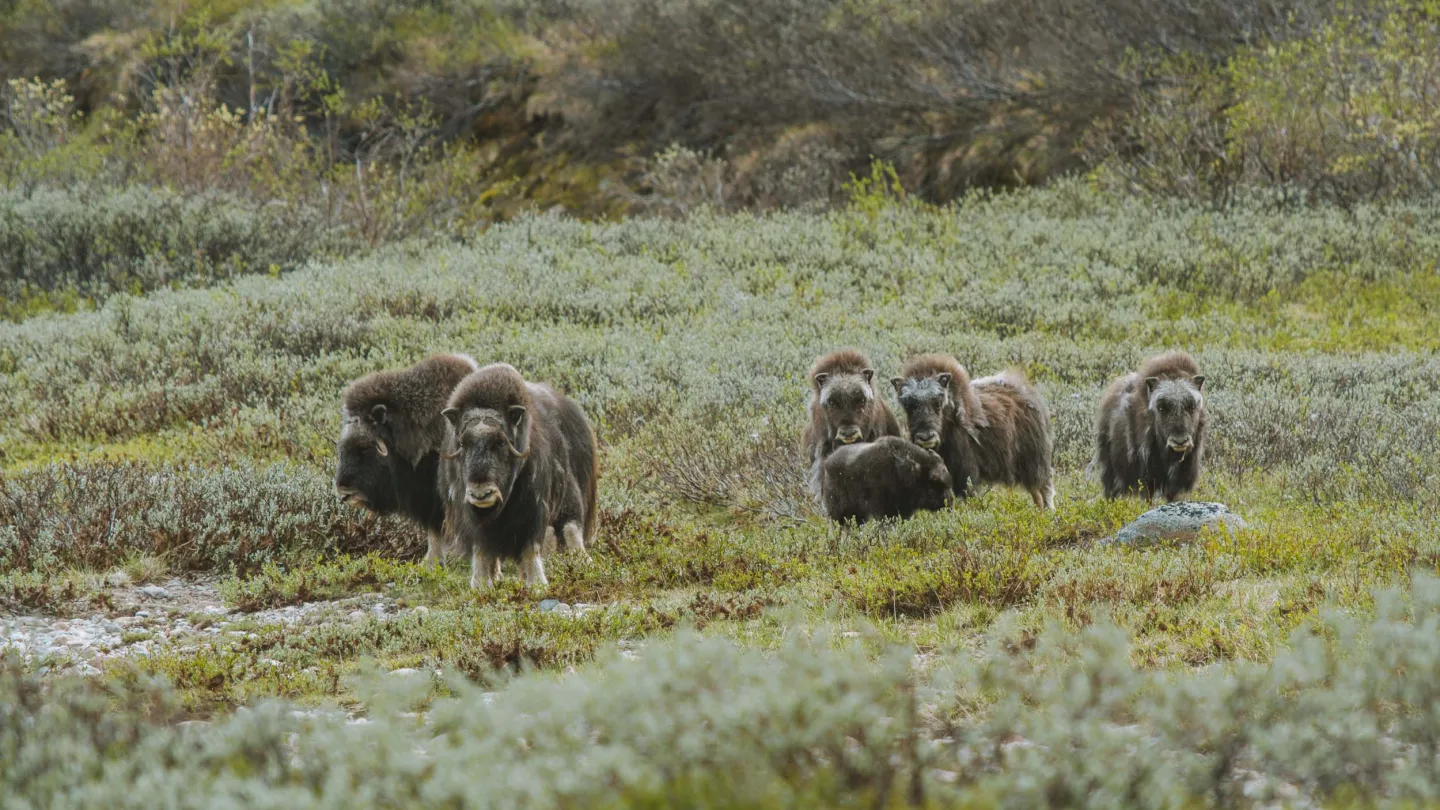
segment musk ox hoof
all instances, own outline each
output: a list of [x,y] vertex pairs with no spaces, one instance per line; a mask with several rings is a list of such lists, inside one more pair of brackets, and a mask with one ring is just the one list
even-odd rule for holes
[[1247,527],[1246,521],[1223,504],[1211,502],[1189,502],[1181,501],[1161,505],[1146,512],[1119,530],[1108,542],[1126,545],[1145,545],[1161,542],[1187,542],[1197,537],[1202,530],[1209,526],[1219,527],[1229,533],[1234,533]]

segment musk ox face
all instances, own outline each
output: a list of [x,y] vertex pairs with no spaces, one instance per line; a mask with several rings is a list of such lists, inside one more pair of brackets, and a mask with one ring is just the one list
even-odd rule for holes
[[388,438],[390,432],[387,408],[383,405],[376,405],[366,414],[343,413],[344,424],[337,446],[337,468],[335,478],[335,493],[341,501],[366,507],[381,514],[395,511],[399,506],[394,469],[395,458],[390,450]]
[[832,439],[841,444],[852,444],[864,439],[864,427],[875,397],[872,385],[874,370],[867,368],[857,374],[843,373],[819,373],[814,375],[819,410],[823,417],[826,437]]
[[941,444],[942,431],[947,415],[957,416],[961,406],[951,395],[952,374],[942,373],[937,375],[920,379],[908,379],[897,377],[892,380],[900,404],[905,413],[911,441],[923,448],[933,450]]
[[444,414],[454,429],[458,446],[451,447],[445,458],[460,461],[461,474],[457,479],[464,484],[464,493],[456,493],[481,520],[495,516],[503,509],[512,491],[523,461],[528,455],[528,412],[524,406],[510,406],[504,414],[492,409],[473,409],[463,412],[454,408],[445,409]]
[[1197,441],[1204,411],[1202,388],[1205,380],[1204,375],[1197,375],[1187,379],[1173,380],[1147,376],[1145,383],[1149,401],[1148,412],[1156,440],[1173,453],[1186,454],[1193,450]]

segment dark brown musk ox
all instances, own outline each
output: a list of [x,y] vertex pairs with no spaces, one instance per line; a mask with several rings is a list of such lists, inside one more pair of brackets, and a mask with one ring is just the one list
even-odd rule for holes
[[457,354],[434,355],[407,368],[374,372],[352,382],[342,393],[342,429],[337,445],[335,492],[341,501],[364,506],[379,514],[398,513],[424,528],[430,537],[425,562],[437,563],[444,552],[442,536],[445,510],[438,484],[437,469],[447,423],[442,413],[455,386],[479,366],[471,357]]
[[884,517],[908,518],[920,510],[941,510],[952,500],[952,479],[941,457],[933,451],[922,448],[901,437],[887,436],[874,441],[851,444],[837,448],[822,463],[822,501],[827,515],[838,522],[853,519],[858,522]]
[[1142,494],[1150,501],[1158,494],[1172,502],[1194,489],[1200,474],[1207,417],[1203,389],[1206,378],[1188,353],[1176,351],[1147,358],[1138,372],[1131,372],[1112,383],[1102,397],[1098,414],[1095,464],[1107,499],[1130,494]]
[[456,387],[444,412],[448,427],[440,479],[449,503],[452,529],[461,547],[471,554],[473,588],[487,587],[499,576],[502,559],[518,559],[527,585],[546,585],[542,556],[549,543],[561,537],[566,548],[585,554],[585,544],[595,536],[598,459],[596,437],[582,409],[572,400],[546,385],[527,382],[513,366],[497,362],[473,372]]
[[868,359],[858,352],[846,349],[831,352],[818,358],[808,373],[810,392],[807,405],[810,419],[803,436],[804,450],[810,465],[807,481],[813,493],[821,496],[821,462],[839,447],[863,441],[870,442],[885,436],[902,436],[898,421],[873,387],[874,369]]
[[892,383],[906,417],[910,439],[921,447],[937,451],[951,474],[955,495],[966,498],[980,484],[999,484],[1024,487],[1039,507],[1050,509],[1054,506],[1053,440],[1048,405],[1020,370],[1013,369],[972,382],[964,368],[951,356],[923,355],[911,359]]

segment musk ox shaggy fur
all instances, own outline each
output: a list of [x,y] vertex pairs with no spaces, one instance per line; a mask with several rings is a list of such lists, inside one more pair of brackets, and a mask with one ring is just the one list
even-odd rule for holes
[[1192,357],[1178,350],[1148,358],[1139,371],[1130,373],[1112,383],[1102,397],[1098,413],[1095,463],[1106,497],[1115,498],[1127,494],[1144,494],[1148,501],[1158,494],[1172,502],[1191,491],[1197,483],[1201,468],[1207,419],[1203,390],[1205,379]]
[[911,359],[892,383],[906,416],[910,440],[922,447],[935,450],[945,462],[952,478],[955,495],[965,498],[978,484],[999,484],[1024,487],[1039,507],[1054,508],[1053,438],[1047,404],[1023,373],[1014,369],[972,382],[964,368],[950,356],[924,355]]
[[441,484],[448,496],[452,531],[472,560],[471,587],[488,587],[499,574],[502,559],[519,559],[526,584],[546,585],[542,556],[548,539],[561,538],[567,548],[583,554],[596,528],[597,449],[595,435],[584,413],[574,401],[545,385],[526,382],[512,365],[497,363],[481,368],[460,381],[443,413],[449,427],[442,459]]
[[446,419],[441,415],[455,386],[478,367],[474,360],[461,354],[435,355],[404,369],[379,371],[354,380],[342,393],[342,430],[337,445],[336,493],[341,501],[355,503],[381,514],[399,513],[427,530],[429,539],[426,562],[437,562],[443,551],[442,535],[445,510],[437,479],[439,456],[446,433]]
[[827,515],[838,522],[853,518],[858,522],[884,517],[910,518],[918,510],[940,510],[952,499],[952,479],[942,459],[935,452],[920,447],[900,437],[886,436],[871,442],[851,444],[839,447],[824,460],[822,467],[822,500]]
[[804,450],[810,465],[807,481],[815,496],[821,495],[821,464],[836,448],[860,442],[872,442],[883,436],[902,436],[898,421],[874,388],[874,369],[866,357],[852,350],[838,350],[819,357],[808,373],[810,388],[808,407],[810,419],[803,436]]

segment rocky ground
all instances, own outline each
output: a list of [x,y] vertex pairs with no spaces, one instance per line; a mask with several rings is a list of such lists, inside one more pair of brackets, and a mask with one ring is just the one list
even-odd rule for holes
[[[331,601],[309,602],[244,614],[225,604],[212,579],[172,580],[159,584],[106,588],[111,608],[84,616],[59,617],[52,615],[0,615],[0,655],[10,650],[37,664],[41,673],[97,674],[102,661],[118,657],[146,655],[162,645],[182,646],[224,634],[242,636],[250,632],[244,628],[268,625],[317,625],[335,622],[357,622],[371,616],[384,620],[412,612],[428,612],[427,606],[399,607],[395,599],[383,592],[360,594]],[[540,609],[575,616],[582,615],[597,606],[582,604],[572,606],[549,598],[539,603]]]

